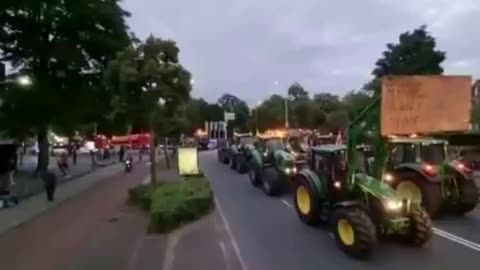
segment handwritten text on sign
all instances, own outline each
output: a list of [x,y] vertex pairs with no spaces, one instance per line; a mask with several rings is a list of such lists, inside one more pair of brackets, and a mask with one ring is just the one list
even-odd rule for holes
[[430,133],[450,131],[464,131],[469,130],[471,102],[471,78],[467,76],[391,76],[382,79],[382,135],[407,135],[415,133]]

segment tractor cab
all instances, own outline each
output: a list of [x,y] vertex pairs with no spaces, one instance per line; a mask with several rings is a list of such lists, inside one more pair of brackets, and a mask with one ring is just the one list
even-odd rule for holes
[[342,145],[325,144],[325,145],[314,147],[310,152],[310,157],[308,161],[308,167],[312,169],[317,175],[326,180],[327,189],[330,201],[341,201],[346,199],[345,193],[342,191],[342,187],[347,181],[346,146]]
[[388,152],[387,166],[390,167],[405,163],[422,163],[429,164],[433,166],[438,166],[444,163],[447,159],[447,141],[430,138],[414,138],[407,137],[403,138],[392,138],[388,140]]
[[246,133],[248,134],[235,134],[235,144],[242,147],[246,145],[252,144],[254,139],[252,134],[250,133]]

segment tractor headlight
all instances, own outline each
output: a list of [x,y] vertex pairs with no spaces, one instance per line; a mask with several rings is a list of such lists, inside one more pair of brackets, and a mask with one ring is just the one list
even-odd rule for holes
[[394,179],[393,175],[389,173],[385,173],[383,178],[386,182],[390,182],[389,183],[393,181]]
[[395,211],[400,210],[403,206],[403,202],[400,200],[386,200],[385,202],[385,206],[387,210]]
[[298,171],[297,170],[294,166],[293,168],[288,167],[286,168],[285,169],[285,173],[288,174],[294,174]]

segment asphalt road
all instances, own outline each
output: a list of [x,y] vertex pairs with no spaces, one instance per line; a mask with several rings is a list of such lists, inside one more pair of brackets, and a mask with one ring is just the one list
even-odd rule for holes
[[361,261],[350,258],[340,251],[335,244],[327,229],[321,227],[317,228],[308,227],[299,221],[292,206],[292,198],[288,195],[278,198],[269,198],[259,189],[254,188],[250,183],[247,175],[239,175],[228,167],[217,162],[215,151],[201,153],[200,160],[202,169],[211,181],[219,207],[231,229],[232,234],[237,246],[240,258],[244,265],[245,270],[288,270],[297,269],[305,270],[326,268],[327,269],[393,269],[413,269],[432,270],[455,269],[459,267],[470,269],[478,268],[480,264],[480,211],[477,209],[465,217],[447,218],[435,222],[435,233],[432,241],[422,248],[413,248],[394,242],[381,242],[370,260],[366,261]]

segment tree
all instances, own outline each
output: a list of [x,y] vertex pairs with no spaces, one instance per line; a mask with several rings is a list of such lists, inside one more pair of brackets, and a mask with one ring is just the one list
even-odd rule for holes
[[328,93],[320,93],[314,95],[314,101],[324,112],[329,113],[338,110],[342,108],[342,103],[339,98],[338,96]]
[[244,131],[248,131],[248,122],[250,115],[250,110],[246,102],[242,100],[236,96],[228,93],[225,93],[219,98],[217,103],[221,106],[223,111],[229,111],[235,113],[235,120],[231,123],[229,123],[229,127],[235,128]]
[[350,91],[342,98],[342,102],[347,111],[348,111],[349,117],[352,120],[358,115],[372,102],[372,98],[364,91]]
[[446,53],[436,49],[436,39],[426,30],[426,26],[422,26],[410,32],[402,33],[399,37],[399,43],[395,44],[387,43],[387,50],[382,53],[382,57],[376,61],[375,68],[372,73],[375,77],[374,81],[369,86],[379,94],[380,87],[378,79],[387,75],[422,75],[443,74],[443,69],[440,64],[446,59]]
[[296,82],[294,82],[288,89],[288,96],[294,97],[292,98],[295,100],[296,100],[300,98],[308,98],[308,93],[300,83]]
[[[3,110],[4,118],[16,119],[14,129],[19,126],[27,127],[27,131],[36,134],[39,145],[38,171],[45,171],[49,165],[47,132],[51,126],[58,126],[70,129],[72,124],[83,119],[85,108],[93,108],[86,105],[85,90],[91,88],[95,78],[115,53],[130,42],[125,19],[129,14],[120,7],[119,0],[48,1],[44,0],[26,0],[24,1],[8,1],[2,4],[0,11],[0,43],[1,61],[8,61],[20,73],[32,76],[33,84],[28,90],[28,94],[20,91],[16,94],[6,94],[10,108]],[[12,85],[8,91],[15,89]],[[7,130],[12,127],[4,126]]]
[[260,130],[265,130],[267,129],[283,127],[285,119],[284,115],[285,104],[285,100],[282,96],[278,95],[273,95],[266,100],[257,108],[258,118],[258,126]]
[[331,132],[338,133],[336,132],[342,131],[342,133],[347,126],[349,122],[349,118],[348,113],[346,110],[340,109],[342,110],[334,111],[332,112],[327,115],[327,125]]
[[[174,41],[161,39],[150,35],[144,42],[135,47],[131,46],[118,54],[115,60],[111,61],[105,74],[105,85],[114,95],[113,103],[115,108],[114,115],[125,117],[131,126],[151,130],[151,182],[156,183],[156,175],[155,162],[156,158],[155,143],[155,118],[162,119],[172,119],[179,115],[179,109],[190,99],[191,85],[191,74],[180,64],[178,55],[180,51]],[[166,155],[167,166],[169,165],[168,155]]]
[[188,101],[190,97],[191,85],[190,83],[191,77],[190,73],[180,64],[178,56],[179,50],[174,41],[157,38],[151,35],[147,38],[145,42],[136,47],[131,46],[118,54],[115,60],[111,61],[105,73],[104,81],[105,85],[113,95],[112,103],[115,109],[113,113],[114,117],[123,117],[131,127],[135,126],[142,129],[149,129],[151,117],[160,100],[165,101],[164,107],[162,111],[166,117],[174,116],[180,106]]

